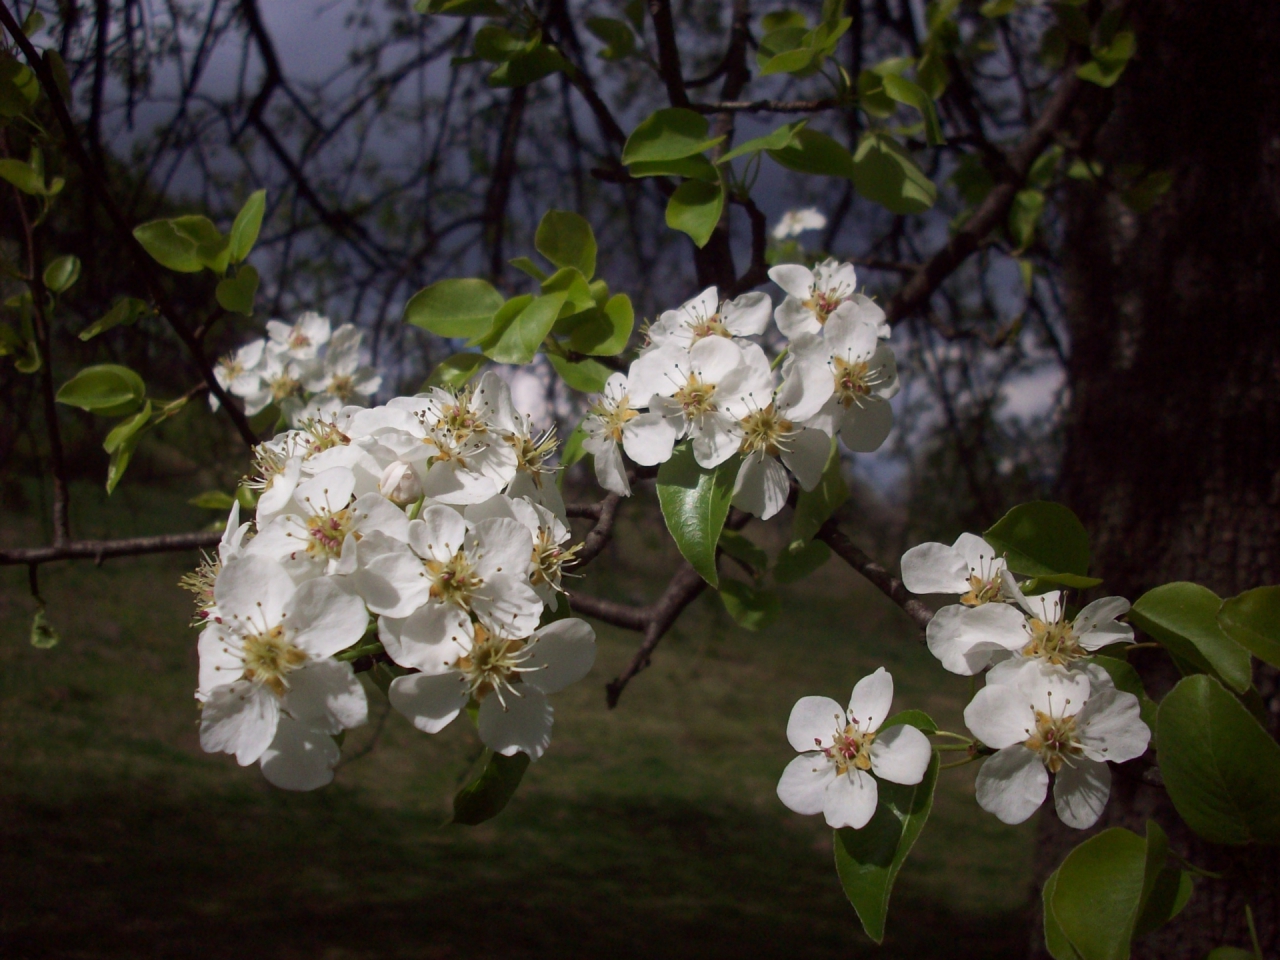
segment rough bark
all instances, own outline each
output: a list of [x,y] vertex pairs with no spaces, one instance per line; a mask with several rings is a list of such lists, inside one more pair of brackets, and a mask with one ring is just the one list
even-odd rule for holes
[[[1072,344],[1069,378],[1073,395],[1060,492],[1094,535],[1096,568],[1108,591],[1133,598],[1160,582],[1194,579],[1226,597],[1260,583],[1280,583],[1280,174],[1280,6],[1241,0],[1209,4],[1188,0],[1146,1],[1132,8],[1140,53],[1114,91],[1114,106],[1094,142],[1097,157],[1112,171],[1126,163],[1172,172],[1173,188],[1149,214],[1135,215],[1106,187],[1077,187],[1067,209],[1067,274]],[[1222,881],[1199,880],[1193,902],[1176,922],[1135,944],[1135,958],[1204,958],[1218,944],[1248,945],[1243,905],[1253,907],[1266,957],[1277,955],[1278,860],[1276,849],[1231,850],[1201,842],[1182,825],[1150,767],[1151,754],[1118,770],[1112,801],[1098,829],[1116,824],[1141,832],[1148,817],[1167,828],[1175,850],[1207,869],[1226,872]],[[1083,836],[1047,814],[1042,821],[1036,880],[1041,880]],[[1177,678],[1167,660],[1134,657],[1154,694],[1162,695]],[[1280,710],[1273,670],[1257,678],[1269,707],[1273,736]]]

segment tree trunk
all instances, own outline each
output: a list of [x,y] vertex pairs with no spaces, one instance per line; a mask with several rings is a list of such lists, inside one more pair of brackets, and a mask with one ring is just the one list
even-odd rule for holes
[[[1066,267],[1072,354],[1068,369],[1072,400],[1061,481],[1061,498],[1077,511],[1094,537],[1095,567],[1108,592],[1133,598],[1168,580],[1194,580],[1227,597],[1255,585],[1280,583],[1280,75],[1280,5],[1249,0],[1144,0],[1131,8],[1140,52],[1114,91],[1113,110],[1097,136],[1093,151],[1112,177],[1123,163],[1172,173],[1172,189],[1147,215],[1137,215],[1123,205],[1112,188],[1078,186],[1067,205]],[[1174,849],[1199,866],[1225,873],[1221,881],[1200,879],[1187,911],[1165,928],[1134,944],[1135,958],[1204,958],[1214,946],[1249,944],[1243,906],[1251,904],[1266,957],[1280,952],[1276,849],[1230,849],[1207,844],[1188,832],[1169,802],[1149,756],[1117,769],[1113,797],[1098,829],[1119,824],[1141,833],[1149,817],[1168,829]],[[1040,882],[1085,835],[1043,816],[1036,872]],[[1134,658],[1154,696],[1161,697],[1178,677],[1166,657]],[[1256,675],[1276,735],[1280,708],[1274,670]],[[1044,956],[1038,931],[1032,953]]]

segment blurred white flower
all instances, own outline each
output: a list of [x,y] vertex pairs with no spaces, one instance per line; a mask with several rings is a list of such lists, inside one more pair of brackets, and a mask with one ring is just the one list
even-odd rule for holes
[[805,208],[788,211],[784,213],[772,231],[772,236],[777,240],[783,240],[797,236],[806,231],[823,229],[827,224],[827,218],[815,208]]

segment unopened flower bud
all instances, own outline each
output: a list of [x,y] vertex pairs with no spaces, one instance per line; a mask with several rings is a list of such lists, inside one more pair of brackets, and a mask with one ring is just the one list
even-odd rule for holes
[[417,501],[423,494],[421,483],[410,465],[398,461],[392,463],[384,470],[380,479],[379,490],[384,497],[399,505],[406,505]]

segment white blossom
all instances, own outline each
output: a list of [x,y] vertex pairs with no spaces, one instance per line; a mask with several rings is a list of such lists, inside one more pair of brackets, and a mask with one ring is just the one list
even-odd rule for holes
[[827,219],[817,208],[804,208],[785,212],[773,229],[772,236],[777,240],[783,240],[797,236],[807,231],[824,229],[827,224]]
[[527,499],[502,495],[480,504],[467,507],[464,512],[465,521],[473,525],[492,517],[504,517],[518,521],[529,531],[533,544],[528,570],[529,582],[542,601],[554,612],[558,609],[558,594],[562,592],[563,568],[574,564],[578,546],[566,546],[573,536],[564,519],[546,507]]
[[788,408],[778,401],[750,412],[740,420],[742,463],[735,479],[732,503],[740,509],[766,520],[778,513],[785,504],[790,491],[787,468],[794,474],[802,490],[812,490],[820,481],[831,452],[831,437],[823,431],[794,421]]
[[888,337],[890,332],[884,311],[869,298],[856,292],[856,273],[852,264],[828,259],[811,270],[799,264],[781,264],[770,269],[769,276],[788,295],[773,313],[779,330],[790,340],[805,334],[819,334],[830,318],[842,306],[875,329],[880,337]]
[[924,734],[915,727],[901,723],[880,731],[893,699],[893,680],[883,667],[855,684],[847,712],[834,700],[824,697],[804,697],[795,704],[786,729],[789,742],[801,754],[789,763],[777,787],[778,796],[790,810],[807,815],[822,813],[830,827],[865,827],[875,813],[878,800],[877,777],[894,783],[915,784],[922,780],[931,758],[932,748]]
[[343,324],[333,332],[322,360],[313,361],[303,369],[304,387],[315,393],[324,393],[344,403],[372,396],[380,387],[382,378],[372,368],[360,365],[361,332],[353,324]]
[[745,338],[762,334],[767,326],[772,307],[769,297],[764,292],[749,292],[729,301],[719,302],[717,287],[711,286],[676,309],[664,312],[649,329],[652,349],[666,345],[687,349],[704,337]]
[[514,428],[506,436],[516,455],[516,471],[505,493],[511,498],[525,498],[550,510],[558,516],[567,519],[564,501],[556,481],[557,468],[550,461],[558,445],[553,428],[537,432],[528,416],[515,412],[512,417]]
[[368,616],[361,599],[342,590],[331,578],[321,577],[297,585],[281,566],[259,557],[244,554],[229,561],[218,576],[214,594],[218,615],[200,635],[200,675],[197,697],[203,704],[200,738],[205,751],[233,753],[242,766],[261,760],[265,776],[279,787],[310,790],[330,781],[337,751],[331,735],[364,722],[368,711],[364,691],[349,665],[330,658],[358,640],[367,628]]
[[1028,614],[1024,622],[1023,642],[1011,652],[1013,656],[995,664],[988,676],[988,682],[1001,682],[1028,660],[1036,660],[1056,667],[1069,668],[1076,666],[1080,660],[1111,644],[1133,642],[1134,635],[1133,626],[1115,619],[1129,612],[1130,604],[1125,598],[1106,597],[1090,602],[1072,619],[1068,620],[1061,592],[1055,591],[1025,597],[1015,584],[1011,590],[1017,602]]
[[269,339],[269,348],[272,352],[285,355],[294,360],[304,361],[316,358],[321,347],[330,341],[331,325],[328,318],[313,311],[308,311],[301,314],[292,325],[276,319],[268,320],[266,326]]
[[389,694],[392,705],[424,732],[436,733],[449,724],[473,698],[479,704],[477,721],[480,738],[491,750],[509,757],[520,751],[536,761],[549,746],[553,715],[546,698],[587,675],[594,662],[596,649],[593,629],[581,619],[560,619],[524,636],[514,637],[492,632],[481,624],[462,623],[449,640],[447,657],[440,670],[399,677],[391,683]]
[[628,375],[619,372],[610,375],[601,394],[596,399],[582,423],[584,434],[583,448],[593,456],[597,480],[604,489],[625,496],[630,496],[630,488],[622,458],[622,450],[634,462],[643,466],[657,465],[669,459],[679,431],[672,421],[656,412],[642,412],[648,403],[649,397],[636,404],[631,392]]
[[974,735],[997,752],[982,763],[975,785],[978,804],[1007,824],[1023,823],[1044,801],[1052,773],[1055,805],[1059,818],[1068,825],[1083,830],[1098,821],[1109,795],[1110,773],[1105,761],[1123,762],[1143,755],[1151,734],[1141,719],[1139,701],[1134,695],[1117,689],[1105,670],[1092,663],[1081,670],[1068,671],[1034,660],[1025,662],[1003,682],[987,684],[964,710],[965,723]]

